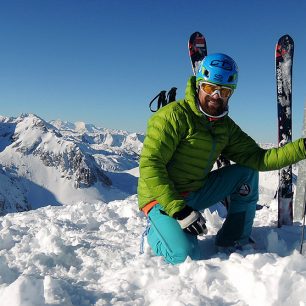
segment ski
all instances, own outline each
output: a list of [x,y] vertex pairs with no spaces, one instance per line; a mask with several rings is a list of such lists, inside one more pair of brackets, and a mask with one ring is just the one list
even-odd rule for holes
[[[292,38],[288,35],[284,35],[277,42],[275,50],[275,61],[277,93],[278,132],[278,146],[280,147],[292,141],[292,69],[294,49],[294,43]],[[278,227],[285,225],[293,225],[293,203],[292,174],[292,166],[288,166],[279,171],[278,203]]]
[[190,57],[193,73],[195,76],[197,72],[198,71],[200,62],[202,61],[207,54],[207,47],[205,37],[199,32],[194,32],[190,37],[188,43],[189,57]]

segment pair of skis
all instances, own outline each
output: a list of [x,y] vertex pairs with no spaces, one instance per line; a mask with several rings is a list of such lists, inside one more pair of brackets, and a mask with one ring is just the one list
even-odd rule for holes
[[[294,48],[294,43],[292,39],[289,35],[284,35],[278,40],[275,51],[276,74],[277,88],[277,101],[278,123],[278,143],[280,147],[287,143],[292,141],[292,68]],[[293,201],[292,178],[292,165],[279,170],[278,206],[278,226],[287,225],[293,225]],[[207,48],[204,36],[200,32],[195,32],[190,37],[188,47],[194,75],[198,70],[200,63],[207,54]]]
[[[292,69],[294,50],[294,43],[292,38],[288,35],[284,35],[277,42],[275,50],[275,58],[277,97],[278,131],[278,143],[279,147],[284,145],[292,141]],[[285,225],[293,225],[293,199],[292,176],[292,165],[279,170],[279,185],[277,194],[278,202],[278,227]],[[189,54],[192,66],[193,74],[196,75],[201,62],[207,54],[207,46],[205,38],[200,32],[194,32],[190,37],[188,43]],[[299,173],[297,187],[297,191],[295,207],[295,213],[296,217],[304,217],[304,223],[305,221],[306,182],[306,161],[299,166]],[[221,158],[219,163],[217,160],[218,168],[231,163]],[[159,98],[157,109],[168,103],[162,103]],[[305,111],[305,124],[304,137],[306,137],[306,108]],[[161,98],[160,93],[150,103],[150,110],[153,101],[158,97]],[[161,96],[165,96],[165,91],[163,91]],[[303,176],[303,171],[305,172]]]
[[[278,143],[280,147],[287,143],[292,141],[292,74],[292,68],[294,45],[292,38],[288,35],[283,35],[278,41],[275,52],[276,73],[277,89],[277,101],[278,123]],[[285,225],[293,225],[293,203],[292,176],[292,166],[288,166],[279,171],[278,206],[278,227]],[[194,75],[196,75],[200,63],[207,54],[207,48],[204,36],[200,32],[195,32],[190,37],[188,45],[189,49],[189,54],[191,61]],[[230,162],[226,160],[222,162],[217,161],[218,167],[230,164]]]
[[[292,141],[292,72],[294,49],[294,40],[288,35],[283,35],[278,41],[276,45],[275,52],[276,81],[277,89],[277,103],[278,125],[278,143],[279,147],[284,145]],[[293,225],[293,199],[292,176],[292,165],[279,170],[278,204],[278,227],[285,225]],[[302,161],[299,167],[299,172],[297,188],[297,194],[295,206],[295,213],[296,217],[303,217],[303,227],[300,252],[302,253],[302,249],[304,237],[305,214],[306,208],[306,161]],[[207,47],[205,38],[201,33],[195,32],[190,37],[188,44],[190,58],[194,75],[197,73],[200,63],[207,54]],[[223,163],[217,162],[218,168],[231,163],[225,159]],[[306,137],[306,107],[305,107],[304,130],[304,137]]]

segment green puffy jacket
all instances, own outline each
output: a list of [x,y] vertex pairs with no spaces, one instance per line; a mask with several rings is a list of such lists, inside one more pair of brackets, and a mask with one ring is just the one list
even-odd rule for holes
[[229,116],[215,121],[209,121],[205,115],[198,109],[196,101],[196,92],[195,77],[191,77],[186,88],[185,100],[181,100],[169,104],[158,111],[149,120],[140,160],[140,175],[138,185],[138,199],[140,209],[153,200],[157,200],[170,216],[184,207],[184,200],[180,193],[188,191],[195,191],[201,188],[205,183],[207,175],[211,170],[217,158],[221,153],[228,159],[245,166],[261,171],[276,170],[306,158],[306,154],[303,139],[299,139],[280,148],[275,148],[266,150],[259,147],[253,139],[241,130]]

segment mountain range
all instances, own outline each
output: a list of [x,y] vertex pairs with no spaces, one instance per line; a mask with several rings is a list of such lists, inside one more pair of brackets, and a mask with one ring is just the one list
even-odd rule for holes
[[48,122],[34,114],[23,114],[16,118],[0,116],[0,211],[1,215],[11,212],[25,211],[48,205],[58,205],[71,204],[81,201],[102,201],[107,202],[112,201],[115,193],[117,199],[124,198],[136,192],[137,178],[137,169],[139,156],[142,146],[144,135],[125,131],[102,128],[82,122],[73,123],[57,120]]

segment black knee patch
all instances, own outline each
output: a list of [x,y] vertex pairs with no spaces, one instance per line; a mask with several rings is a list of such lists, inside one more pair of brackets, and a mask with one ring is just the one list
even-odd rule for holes
[[247,184],[242,184],[238,190],[239,195],[244,196],[246,196],[250,194],[251,190],[250,186]]

